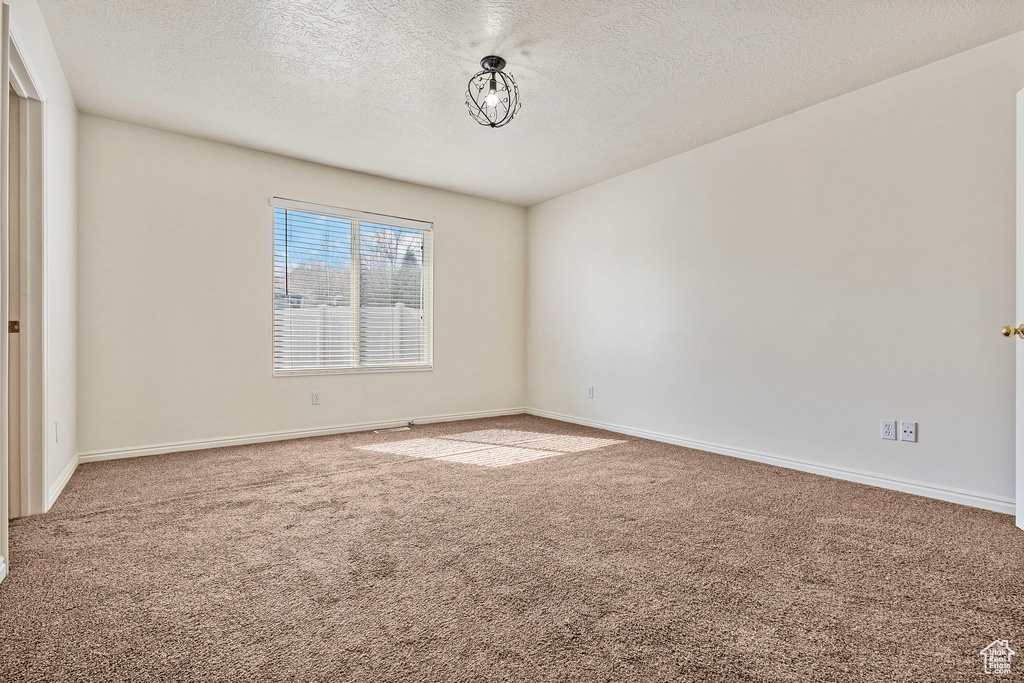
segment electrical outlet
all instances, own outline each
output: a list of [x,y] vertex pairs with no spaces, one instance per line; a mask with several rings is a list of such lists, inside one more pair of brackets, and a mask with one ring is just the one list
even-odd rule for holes
[[60,425],[59,421],[55,421],[55,442],[59,442],[60,436]]
[[312,392],[312,405],[316,406],[320,405],[320,392]]
[[896,421],[890,420],[881,420],[881,438],[885,440],[897,440],[897,432]]
[[900,440],[908,442],[917,442],[917,423],[915,422],[901,421],[901,427]]
[[592,387],[588,387],[587,396],[588,398],[593,399],[594,397],[594,387],[590,386]]

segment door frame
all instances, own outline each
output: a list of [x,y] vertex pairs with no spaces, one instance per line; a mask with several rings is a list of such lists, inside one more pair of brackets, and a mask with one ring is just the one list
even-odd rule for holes
[[44,513],[49,507],[45,453],[46,439],[43,393],[44,295],[43,152],[43,127],[45,103],[18,46],[18,39],[12,25],[10,41],[10,84],[18,98],[19,141],[18,215],[20,280],[19,384],[19,442],[18,455],[20,467],[20,482],[10,482],[10,486],[18,485],[21,504],[20,516]]
[[8,192],[9,188],[9,97],[5,98],[0,119],[0,253],[0,325],[5,326],[9,317],[8,258],[18,258],[21,272],[19,306],[25,323],[20,330],[19,376],[20,380],[19,409],[19,442],[20,482],[9,481],[8,444],[8,333],[0,327],[0,452],[0,581],[8,573],[11,561],[9,549],[9,487],[19,486],[22,515],[44,513],[49,505],[46,483],[45,348],[45,168],[45,97],[27,61],[8,4],[2,6],[3,29],[0,33],[0,74],[6,73],[10,88],[18,95],[19,113],[19,214],[16,218],[20,233],[19,254],[8,254],[9,240]]

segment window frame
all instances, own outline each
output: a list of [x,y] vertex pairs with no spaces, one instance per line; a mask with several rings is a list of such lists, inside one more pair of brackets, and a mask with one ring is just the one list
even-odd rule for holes
[[[275,377],[345,374],[360,374],[414,372],[429,372],[433,370],[434,300],[434,283],[433,222],[424,221],[295,200],[275,196],[270,198],[271,288],[270,352],[272,373]],[[418,230],[424,233],[424,266],[429,284],[423,296],[423,314],[427,322],[426,347],[426,363],[417,365],[371,365],[348,368],[320,368],[280,369],[276,368],[275,343],[275,310],[276,225],[275,214],[277,209],[290,210],[348,219],[354,223],[364,222],[406,229]],[[356,337],[360,334],[361,318],[357,312],[355,331]],[[355,277],[362,277],[360,272]]]

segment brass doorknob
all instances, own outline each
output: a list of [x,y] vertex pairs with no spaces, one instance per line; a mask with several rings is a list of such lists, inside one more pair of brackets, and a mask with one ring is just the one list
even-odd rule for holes
[[1017,328],[1010,326],[1006,326],[1001,329],[1002,336],[1009,337],[1016,335],[1018,335],[1024,340],[1024,324],[1022,324]]

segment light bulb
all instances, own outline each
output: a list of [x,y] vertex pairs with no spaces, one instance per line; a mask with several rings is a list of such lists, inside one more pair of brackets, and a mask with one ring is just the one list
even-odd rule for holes
[[489,86],[489,92],[484,101],[485,105],[493,108],[498,105],[499,99],[497,92],[496,78],[492,74],[492,77]]

